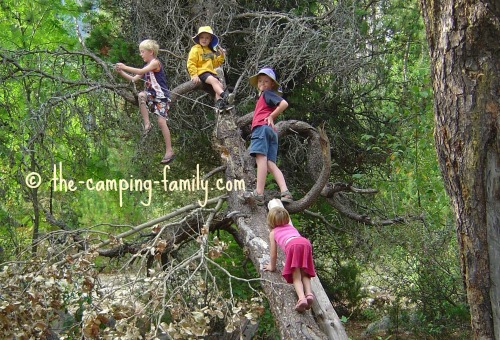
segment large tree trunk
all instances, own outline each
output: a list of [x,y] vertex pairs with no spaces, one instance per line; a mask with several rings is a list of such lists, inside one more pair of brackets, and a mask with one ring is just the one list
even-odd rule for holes
[[435,141],[442,175],[455,213],[461,265],[470,308],[473,333],[476,339],[500,339],[500,146],[500,80],[500,46],[498,42],[500,35],[500,5],[498,1],[449,0],[440,1],[420,0],[430,49],[434,95],[435,127]]
[[[297,299],[293,286],[285,282],[279,272],[282,255],[278,259],[278,269],[277,273],[262,272],[263,264],[269,260],[269,230],[266,224],[266,208],[250,204],[242,204],[237,197],[238,192],[229,192],[228,203],[230,210],[239,212],[235,218],[238,227],[239,237],[243,242],[250,258],[257,269],[261,271],[264,280],[262,286],[267,296],[282,339],[347,339],[346,333],[318,279],[313,280],[313,290],[317,298],[312,310],[318,319],[317,322],[310,311],[300,314],[293,310]],[[254,163],[249,159],[244,141],[241,137],[241,130],[237,127],[235,115],[228,113],[223,116],[219,117],[214,142],[226,164],[226,180],[244,179],[247,186],[255,187],[255,174]],[[319,177],[317,184],[305,198],[291,205],[291,210],[297,209],[309,201],[308,197],[318,195],[328,179],[329,169],[329,148],[327,143],[320,146],[321,141],[317,138],[317,150],[322,150],[327,157],[328,161]],[[291,124],[306,124],[302,122],[292,122]]]

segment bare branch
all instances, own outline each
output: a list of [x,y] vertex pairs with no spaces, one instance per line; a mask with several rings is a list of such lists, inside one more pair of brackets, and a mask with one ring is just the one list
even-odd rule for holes
[[[180,208],[168,214],[158,218],[154,219],[132,228],[128,231],[122,233],[118,235],[114,236],[114,238],[102,241],[97,244],[92,246],[92,250],[97,250],[109,244],[116,239],[121,239],[127,237],[136,233],[146,228],[154,226],[154,225],[169,219],[183,214],[191,210],[195,209],[199,207],[199,203],[194,203],[181,208]],[[62,261],[55,264],[60,265],[69,260],[73,260],[81,256],[82,256],[82,251],[78,253],[74,254]],[[223,196],[218,196],[207,201],[207,204],[213,204],[219,201]]]

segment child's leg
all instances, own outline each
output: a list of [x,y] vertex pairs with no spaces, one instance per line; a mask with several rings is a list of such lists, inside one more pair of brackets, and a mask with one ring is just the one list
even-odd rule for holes
[[139,103],[140,113],[142,117],[144,126],[144,130],[149,130],[151,126],[151,124],[149,118],[149,111],[147,105],[147,93],[143,91],[139,93],[138,98]]
[[264,191],[266,178],[268,169],[267,167],[269,162],[268,163],[267,158],[265,155],[261,154],[256,154],[257,174],[257,179],[256,190],[257,194],[262,195],[263,195]]
[[303,288],[304,293],[305,295],[312,294],[311,281],[311,279],[308,274],[306,274],[301,268],[301,277]]
[[313,293],[312,292],[311,281],[311,277],[301,269],[302,282],[303,286],[304,292],[307,302],[308,305],[306,309],[310,309],[312,306],[315,298]]
[[267,161],[267,167],[268,171],[272,174],[279,187],[281,192],[285,192],[288,191],[284,176],[281,171],[274,162],[270,161]]
[[303,279],[302,273],[300,268],[295,268],[292,274],[293,279],[293,283],[296,293],[298,297],[298,300],[305,298],[305,294],[304,290]]
[[215,93],[216,100],[220,99],[221,97],[221,93],[224,91],[221,83],[218,79],[213,76],[209,76],[204,82],[210,85],[211,85]]
[[161,130],[164,140],[166,148],[165,154],[164,158],[169,158],[173,156],[174,155],[171,144],[171,138],[169,129],[167,124],[167,120],[164,117],[158,116],[158,124]]

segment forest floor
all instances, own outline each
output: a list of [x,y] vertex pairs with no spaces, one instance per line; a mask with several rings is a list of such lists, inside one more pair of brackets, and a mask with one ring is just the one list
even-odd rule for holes
[[344,326],[349,339],[350,340],[424,340],[468,340],[472,338],[468,330],[461,329],[454,334],[445,337],[441,335],[437,337],[428,335],[414,334],[407,332],[391,333],[387,331],[379,331],[373,334],[367,335],[365,332],[371,321],[349,320]]
[[397,339],[414,340],[421,340],[423,336],[418,336],[411,334],[407,332],[398,334],[390,334],[385,331],[380,331],[374,334],[367,335],[365,332],[367,328],[371,321],[363,321],[349,320],[344,326],[349,339],[352,340],[384,340],[389,339],[393,340]]

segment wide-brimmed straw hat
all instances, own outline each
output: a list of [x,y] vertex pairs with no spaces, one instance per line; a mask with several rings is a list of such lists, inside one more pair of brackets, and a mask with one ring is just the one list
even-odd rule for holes
[[265,67],[261,69],[260,69],[257,74],[254,75],[249,78],[249,81],[252,86],[258,89],[258,76],[262,74],[269,76],[273,81],[273,90],[276,92],[281,94],[282,92],[280,84],[277,82],[276,77],[274,70],[270,67]]
[[199,44],[199,35],[202,33],[209,33],[212,37],[211,42],[210,40],[209,47],[213,50],[215,50],[215,48],[219,43],[219,39],[213,32],[212,28],[209,26],[203,26],[198,29],[198,33],[193,38],[192,36],[193,41],[197,44]]

